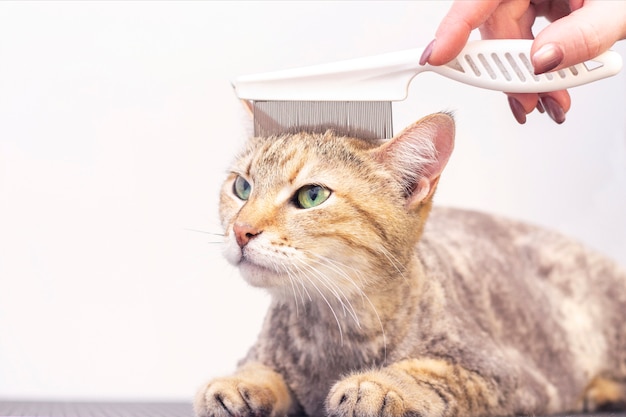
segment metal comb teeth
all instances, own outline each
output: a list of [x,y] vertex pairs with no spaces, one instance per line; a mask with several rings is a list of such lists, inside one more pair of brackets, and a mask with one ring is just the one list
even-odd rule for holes
[[254,127],[254,135],[266,137],[283,134],[304,132],[311,133],[324,133],[328,130],[332,130],[338,135],[368,139],[391,138],[393,134],[392,117],[392,103],[388,101],[254,101],[253,105]]

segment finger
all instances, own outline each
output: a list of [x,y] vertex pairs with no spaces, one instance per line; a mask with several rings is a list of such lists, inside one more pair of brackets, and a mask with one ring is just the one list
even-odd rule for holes
[[481,35],[483,39],[533,39],[532,28],[536,15],[534,5],[526,1],[512,1],[502,2],[499,6],[480,27]]
[[533,3],[537,12],[537,16],[544,16],[548,21],[553,22],[569,14],[573,11],[583,6],[584,0],[531,0]]
[[564,90],[541,94],[540,95],[540,102],[545,111],[552,120],[558,124],[562,124],[566,118],[566,114],[571,105],[571,100],[569,94]]
[[514,117],[519,124],[524,124],[526,121],[526,115],[532,112],[536,108],[539,98],[538,94],[532,93],[515,93],[517,94],[508,93],[508,102],[512,113]]
[[587,1],[583,7],[552,23],[539,33],[531,49],[531,60],[537,74],[574,65],[590,59],[609,49],[616,41],[626,37],[626,1]]
[[541,95],[546,95],[551,97],[555,99],[559,104],[563,110],[566,114],[571,108],[571,98],[567,90],[558,90],[560,91],[555,91],[543,94]]
[[446,15],[442,20],[436,32],[435,38],[436,40],[429,57],[427,61],[433,65],[441,65],[448,62],[458,55],[465,45],[472,30],[476,29],[485,22],[485,21],[499,5],[501,1],[490,1],[486,0],[469,2],[461,0],[454,2]]
[[530,113],[537,108],[542,113],[545,111],[551,119],[560,124],[565,121],[565,115],[571,106],[571,98],[566,90],[537,94],[531,93],[517,94],[508,94],[508,102],[514,117],[521,124],[526,123],[526,115]]

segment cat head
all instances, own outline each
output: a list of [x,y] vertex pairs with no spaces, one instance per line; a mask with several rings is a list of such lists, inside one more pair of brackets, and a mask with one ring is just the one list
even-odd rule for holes
[[400,277],[412,254],[431,206],[431,201],[441,173],[452,151],[454,140],[454,122],[449,114],[439,113],[424,118],[410,126],[392,139],[372,141],[337,136],[330,131],[324,134],[293,134],[268,138],[260,137],[252,138],[234,163],[221,191],[220,216],[225,232],[225,256],[229,262],[239,267],[243,277],[252,285],[267,288],[277,293],[306,292],[309,297],[313,294],[357,292],[368,286],[384,285],[395,278]]

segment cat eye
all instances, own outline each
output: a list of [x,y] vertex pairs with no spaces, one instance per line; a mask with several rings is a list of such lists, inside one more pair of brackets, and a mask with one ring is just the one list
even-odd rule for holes
[[244,178],[242,176],[238,175],[234,183],[233,187],[233,191],[236,196],[242,200],[248,200],[251,190],[251,186],[249,182]]
[[317,185],[308,185],[301,188],[297,191],[295,201],[296,205],[300,208],[306,209],[318,206],[323,203],[329,198],[331,194],[330,190],[324,187]]

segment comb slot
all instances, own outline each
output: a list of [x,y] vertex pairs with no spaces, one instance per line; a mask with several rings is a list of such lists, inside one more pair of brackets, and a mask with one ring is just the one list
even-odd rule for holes
[[478,55],[478,59],[481,64],[486,71],[488,73],[492,80],[494,80],[497,78],[497,74],[487,60],[487,59],[484,54],[480,53]]
[[534,81],[539,81],[540,77],[534,73],[534,69],[529,59],[524,53],[520,53],[518,56],[527,72],[531,77]]
[[506,60],[509,64],[518,78],[521,82],[525,82],[527,78],[524,74],[523,68],[524,70],[523,64],[521,67],[519,64],[515,59],[512,54],[507,52],[505,55]]
[[500,80],[508,82],[516,82],[527,83],[533,81],[537,83],[542,82],[551,81],[555,79],[565,79],[574,78],[582,74],[601,68],[604,64],[592,60],[563,69],[538,75],[534,74],[534,69],[528,56],[524,53],[519,53],[517,57],[507,51],[505,54],[493,53],[488,56],[480,53],[474,56],[469,54],[464,55],[462,61],[457,59],[446,65],[451,69],[464,73],[469,71],[479,78],[486,74],[493,80]]

